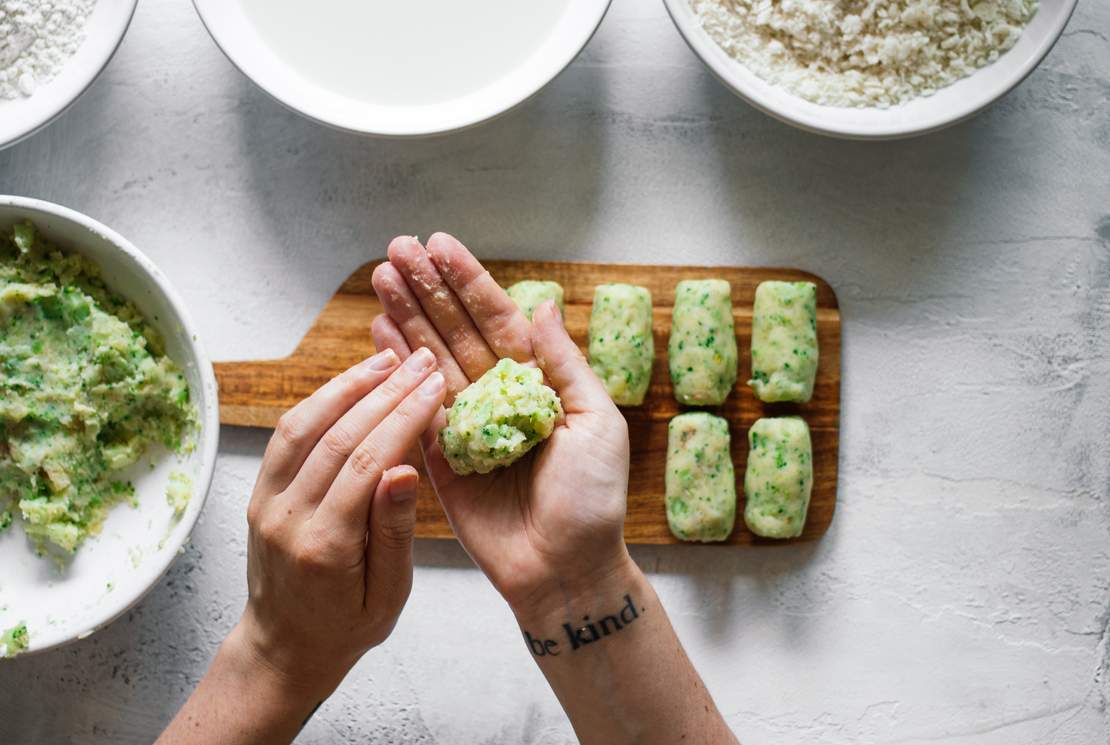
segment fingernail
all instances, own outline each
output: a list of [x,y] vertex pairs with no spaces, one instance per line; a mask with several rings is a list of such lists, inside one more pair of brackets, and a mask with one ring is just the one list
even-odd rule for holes
[[434,357],[428,348],[421,348],[411,355],[405,362],[405,367],[414,372],[422,372],[432,364]]
[[391,500],[395,503],[402,503],[410,500],[416,496],[416,483],[412,481],[407,480],[402,483],[391,485],[389,493]]
[[367,368],[374,371],[384,371],[393,368],[399,361],[397,355],[391,349],[387,349],[372,356],[365,362]]
[[419,388],[420,393],[428,398],[436,397],[442,392],[445,386],[445,380],[442,374],[437,371],[430,375]]

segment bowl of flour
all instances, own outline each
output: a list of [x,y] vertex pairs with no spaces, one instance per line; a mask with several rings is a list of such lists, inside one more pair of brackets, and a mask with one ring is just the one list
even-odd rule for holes
[[125,35],[138,0],[0,0],[0,148],[9,146],[33,134],[57,118],[90,86],[107,64]]
[[663,0],[682,37],[716,77],[746,101],[786,123],[821,134],[854,139],[894,139],[933,132],[972,117],[1019,84],[1045,57],[1064,30],[1078,0]]

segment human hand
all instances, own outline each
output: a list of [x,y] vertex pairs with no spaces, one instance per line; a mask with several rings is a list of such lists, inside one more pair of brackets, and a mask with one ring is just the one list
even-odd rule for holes
[[418,473],[403,461],[441,408],[446,390],[444,376],[436,371],[435,357],[424,348],[408,356],[403,366],[395,353],[386,349],[335,378],[283,416],[267,448],[247,514],[249,527],[248,566],[249,600],[242,619],[229,640],[243,658],[259,663],[266,672],[318,701],[331,693],[356,661],[390,634],[410,593],[412,577],[412,543]]
[[483,475],[457,476],[441,454],[435,432],[446,423],[441,414],[422,440],[426,469],[460,542],[521,618],[542,615],[547,607],[561,605],[613,574],[627,573],[632,565],[623,540],[629,461],[628,425],[564,327],[553,303],[537,307],[531,324],[467,249],[451,236],[437,232],[423,248],[414,237],[397,237],[388,248],[389,261],[376,268],[372,284],[387,313],[373,320],[374,344],[406,358],[414,347],[426,347],[434,353],[447,382],[449,400],[505,356],[521,362],[535,361],[561,398],[567,416],[545,443],[510,467]]

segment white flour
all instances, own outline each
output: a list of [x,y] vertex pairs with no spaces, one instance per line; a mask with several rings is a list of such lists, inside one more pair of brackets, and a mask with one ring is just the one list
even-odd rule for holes
[[84,40],[85,23],[97,0],[0,0],[0,99],[11,99],[31,95],[37,87],[53,79]]

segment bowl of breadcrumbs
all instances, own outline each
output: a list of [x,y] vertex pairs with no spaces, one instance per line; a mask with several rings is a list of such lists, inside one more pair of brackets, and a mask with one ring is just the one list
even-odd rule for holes
[[670,15],[689,46],[724,84],[757,108],[789,124],[822,134],[855,139],[889,139],[913,136],[938,130],[973,116],[1019,84],[1044,58],[1061,35],[1075,7],[1077,0],[664,0]]

